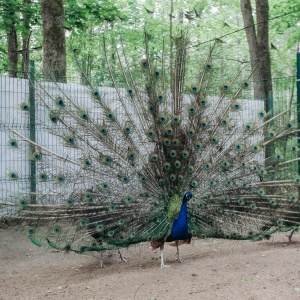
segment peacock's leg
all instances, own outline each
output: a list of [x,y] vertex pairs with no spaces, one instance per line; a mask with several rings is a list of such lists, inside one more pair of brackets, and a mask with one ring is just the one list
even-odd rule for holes
[[164,267],[170,267],[164,264],[164,259],[163,255],[164,245],[162,245],[160,246],[160,250],[161,264],[161,269]]
[[293,229],[290,234],[291,235],[287,235],[288,239],[288,245],[291,244],[292,240],[292,237],[294,233],[294,229]]
[[120,257],[120,262],[127,262],[127,260],[125,260],[129,258],[123,256],[118,248],[118,253]]
[[179,248],[178,241],[175,241],[177,249],[177,258],[176,259],[177,263],[182,263],[186,260],[181,259],[179,253]]
[[100,262],[99,266],[100,268],[104,268],[105,266],[103,262],[103,256],[101,251],[100,254]]

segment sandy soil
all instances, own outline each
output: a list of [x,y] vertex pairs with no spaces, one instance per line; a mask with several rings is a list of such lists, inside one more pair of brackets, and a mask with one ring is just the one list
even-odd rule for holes
[[137,246],[122,250],[123,254],[129,258],[127,263],[120,263],[117,254],[111,253],[104,253],[105,268],[99,268],[99,256],[68,254],[39,248],[33,245],[16,228],[0,229],[0,299],[85,299],[89,300],[96,299],[140,299],[147,300],[178,299],[246,299],[251,300],[264,299],[300,299],[300,234],[295,236],[292,244],[287,246],[285,234],[277,234],[268,241],[255,242],[243,241],[199,240],[194,241],[192,245],[184,245],[180,248],[182,255],[187,261],[178,265],[175,261],[176,248],[166,245],[165,258],[171,268],[159,269],[159,252],[153,253],[146,244]]

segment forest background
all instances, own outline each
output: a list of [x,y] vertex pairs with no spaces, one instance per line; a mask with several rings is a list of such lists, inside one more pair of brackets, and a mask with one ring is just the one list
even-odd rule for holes
[[[145,32],[151,39],[152,46],[149,50],[152,57],[161,59],[163,46],[166,52],[171,45],[178,30],[188,30],[190,37],[189,50],[192,54],[188,66],[188,73],[192,74],[197,60],[204,55],[215,39],[219,38],[222,43],[221,49],[214,57],[217,64],[227,63],[232,74],[242,65],[251,62],[252,66],[260,59],[262,65],[258,67],[256,81],[268,81],[272,78],[294,76],[296,71],[296,54],[300,33],[300,2],[285,0],[260,1],[240,0],[192,0],[188,1],[178,0],[149,1],[137,0],[104,0],[100,1],[88,0],[0,0],[0,65],[1,73],[14,77],[26,77],[30,60],[35,60],[37,70],[55,81],[66,81],[66,78],[75,78],[84,83],[85,78],[92,78],[102,85],[110,85],[106,70],[105,55],[108,55],[112,67],[117,60],[115,48],[122,40],[126,47],[126,56],[133,65],[138,62],[143,53]],[[107,47],[103,48],[103,36],[105,36]],[[116,80],[123,75],[116,73]],[[170,39],[170,23],[172,23],[172,31]]]

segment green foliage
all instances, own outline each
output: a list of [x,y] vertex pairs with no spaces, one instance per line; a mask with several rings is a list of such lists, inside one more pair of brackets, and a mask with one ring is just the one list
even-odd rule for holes
[[300,4],[298,1],[275,0],[276,1],[270,1],[270,13],[271,17],[279,16],[282,15],[282,16],[274,20],[270,21],[270,40],[277,50],[273,51],[272,56],[272,60],[273,76],[276,77],[289,75],[294,75],[296,71],[296,48],[299,41],[300,28],[299,24]]
[[[92,0],[64,0],[65,10],[65,22],[67,45],[68,78],[77,76],[77,62],[89,78],[93,78],[102,85],[110,84],[107,72],[103,67],[105,63],[104,49],[102,43],[103,33],[106,37],[108,45],[108,56],[113,66],[117,59],[114,47],[119,45],[121,36],[126,46],[126,52],[131,64],[136,64],[137,57],[142,58],[143,54],[143,39],[145,30],[149,35],[151,46],[148,53],[155,59],[161,59],[161,52],[163,45],[167,51],[170,46],[169,29],[171,6],[171,1],[157,1],[153,0],[144,2],[136,0],[127,1],[123,0],[114,1],[106,0],[99,2]],[[240,10],[240,0],[215,0],[207,1],[192,0],[190,1],[173,1],[172,17],[173,35],[177,36],[181,30],[190,32],[189,50],[188,72],[189,84],[193,82],[193,75],[202,62],[196,61],[202,52],[204,57],[215,38],[222,36],[223,45],[213,58],[217,67],[228,72],[232,74],[249,59],[249,52],[243,27],[243,22]],[[270,35],[270,40],[279,51],[272,50],[272,66],[274,77],[292,75],[295,71],[295,47],[299,37],[299,16],[300,4],[296,1],[292,2],[288,0],[269,1],[271,19],[279,15],[286,15],[269,21]],[[30,58],[37,62],[37,69],[41,68],[42,56],[41,48],[42,44],[42,34],[40,10],[40,5],[37,1],[25,6],[22,0],[0,0],[0,36],[6,37],[6,25],[14,25],[20,38],[22,30],[23,14],[29,14],[31,31],[30,46]],[[0,69],[5,69],[7,65],[6,46],[2,45],[0,49]],[[75,55],[78,62],[73,60]],[[87,80],[82,78],[84,84]]]
[[[30,19],[30,24],[32,32],[31,47],[35,47],[36,43],[37,37],[35,33],[36,28],[39,28],[41,24],[40,19],[40,12],[38,3],[32,3],[26,4],[21,0],[0,0],[0,34],[2,38],[12,29],[16,30],[18,35],[18,39],[21,40],[21,35],[24,30],[24,16],[27,15]],[[0,50],[0,70],[7,70],[7,45],[2,44]],[[21,51],[21,45],[20,48]]]
[[105,0],[98,3],[94,1],[90,0],[79,1],[73,0],[65,0],[65,11],[66,27],[78,31],[90,30],[91,26],[99,26],[103,25],[104,21],[112,22],[118,17],[119,13],[118,9],[111,1]]

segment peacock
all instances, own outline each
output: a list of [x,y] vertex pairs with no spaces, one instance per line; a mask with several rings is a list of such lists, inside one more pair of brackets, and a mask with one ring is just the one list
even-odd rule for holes
[[[126,54],[127,46],[122,35],[116,40],[113,48],[115,59],[113,64],[108,54],[112,48],[104,34],[103,41],[107,75],[110,81],[109,87],[96,87],[86,78],[86,92],[91,100],[88,105],[70,84],[53,82],[35,82],[35,89],[38,114],[35,121],[44,132],[39,139],[30,137],[12,124],[1,123],[7,138],[7,146],[13,153],[23,153],[36,167],[35,188],[30,190],[22,185],[25,176],[17,169],[8,171],[7,182],[24,187],[0,203],[1,217],[21,224],[29,240],[37,246],[48,246],[61,251],[81,253],[106,251],[148,241],[155,248],[161,248],[161,268],[165,267],[163,254],[164,244],[170,242],[177,246],[177,261],[181,263],[178,246],[190,242],[192,237],[243,240],[261,240],[278,231],[299,230],[300,218],[300,207],[298,197],[300,178],[295,167],[299,159],[296,137],[299,130],[290,119],[291,107],[275,115],[270,111],[265,111],[263,102],[258,100],[247,101],[242,97],[249,94],[252,71],[243,66],[229,81],[217,82],[218,63],[214,62],[214,54],[222,43],[217,38],[211,45],[205,58],[199,56],[193,76],[186,70],[190,59],[191,36],[183,29],[171,35],[169,44],[162,38],[160,50],[156,56],[151,50],[153,37],[145,31],[143,44],[133,61]],[[33,108],[23,101],[19,106],[25,116]]]

